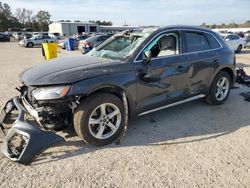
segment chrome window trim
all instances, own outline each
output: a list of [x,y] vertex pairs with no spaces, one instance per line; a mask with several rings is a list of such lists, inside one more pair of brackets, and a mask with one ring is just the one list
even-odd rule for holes
[[138,63],[144,61],[142,60],[137,60],[139,56],[150,43],[156,38],[160,35],[166,32],[173,31],[180,31],[178,32],[184,31],[197,32],[209,34],[213,37],[214,37],[216,41],[217,41],[220,46],[221,47],[217,48],[206,50],[194,52],[181,53],[173,55],[165,56],[160,57],[152,58],[152,60],[163,59],[161,58],[172,57],[176,57],[176,56],[192,54],[198,53],[211,51],[218,50],[224,47],[222,45],[220,42],[212,33],[205,31],[193,29],[168,29],[170,30],[166,30],[159,33],[150,40],[145,46],[137,55],[133,62],[134,63]]

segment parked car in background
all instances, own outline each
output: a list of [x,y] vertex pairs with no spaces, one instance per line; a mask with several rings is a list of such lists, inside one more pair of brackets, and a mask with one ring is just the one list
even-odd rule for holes
[[244,38],[244,32],[236,32],[235,34],[241,37],[242,38]]
[[62,38],[60,37],[62,37],[60,33],[49,33],[49,36],[57,39],[58,40]]
[[13,34],[14,39],[18,41],[21,40],[22,33],[21,32],[17,32]]
[[9,37],[12,37],[12,33],[8,31],[7,31],[3,33]]
[[31,48],[35,46],[39,46],[43,43],[48,42],[56,42],[58,41],[54,38],[47,36],[42,36],[38,35],[38,36],[33,37],[29,39],[24,39],[19,42],[19,45],[25,47],[29,47]]
[[[78,35],[74,37],[73,36],[74,42],[74,46],[76,49],[79,45],[79,41],[86,39],[90,36],[88,35]],[[66,47],[66,42],[65,44],[66,39],[62,40],[60,40],[58,44],[58,46],[62,48],[63,49],[67,48]]]
[[0,42],[10,42],[10,37],[7,35],[3,33],[0,33]]
[[250,48],[250,35],[247,35],[244,39],[245,42],[244,47],[245,48]]
[[22,39],[28,39],[32,38],[33,35],[29,33],[25,33],[23,34],[22,35]]
[[78,47],[79,46],[79,42],[82,40],[84,40],[88,38],[90,36],[86,34],[87,35],[79,35],[74,38],[75,39],[74,43],[74,47]]
[[49,36],[49,33],[47,32],[34,32],[32,33],[33,37],[40,36]]
[[237,53],[240,53],[243,47],[244,47],[244,43],[245,43],[243,39],[239,36],[235,34],[221,34],[221,35],[225,41],[226,43],[230,48],[231,49]]
[[84,40],[80,40],[79,43],[78,49],[84,54],[89,52],[90,51],[94,48],[99,46],[102,43],[109,38],[110,38],[110,35],[95,35],[93,36],[92,36]]

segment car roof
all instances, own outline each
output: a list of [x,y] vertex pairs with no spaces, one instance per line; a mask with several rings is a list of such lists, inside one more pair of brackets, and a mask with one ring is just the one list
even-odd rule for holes
[[163,26],[158,28],[157,30],[166,30],[175,29],[179,30],[177,29],[182,30],[197,30],[207,32],[214,32],[210,29],[197,26],[185,25],[170,25],[168,26]]

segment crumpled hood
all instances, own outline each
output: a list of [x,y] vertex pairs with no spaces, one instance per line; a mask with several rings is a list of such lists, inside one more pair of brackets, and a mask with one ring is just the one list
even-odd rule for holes
[[122,69],[115,68],[124,63],[120,61],[116,61],[105,59],[92,57],[87,55],[83,55],[85,56],[59,58],[37,65],[33,67],[22,72],[19,77],[20,80],[23,84],[31,86],[47,85],[66,84],[70,84],[75,82],[93,77],[100,76],[113,73]]

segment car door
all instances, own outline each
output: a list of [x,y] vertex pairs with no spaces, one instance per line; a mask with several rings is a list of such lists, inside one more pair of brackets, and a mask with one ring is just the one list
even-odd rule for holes
[[[170,31],[172,32],[167,32],[155,37],[151,42],[147,45],[139,56],[139,61],[137,60],[135,65],[138,78],[137,87],[137,109],[139,112],[143,112],[186,98],[190,95],[189,93],[187,77],[188,64],[185,58],[181,53],[180,44],[180,38],[179,31]],[[172,49],[171,51],[164,53],[158,53],[156,52],[159,45],[159,41],[164,37],[170,36],[176,38],[174,54]],[[143,63],[143,55],[150,52],[152,57],[147,64]],[[157,50],[160,51],[160,49]]]
[[232,35],[232,39],[234,46],[234,50],[236,51],[241,44],[241,38],[240,37],[236,35]]
[[208,90],[207,86],[208,86],[211,80],[214,71],[219,64],[220,58],[220,54],[218,50],[221,46],[212,34],[199,31],[193,31],[185,30],[181,32],[182,39],[183,45],[183,54],[186,58],[189,63],[188,77],[190,93],[191,95],[195,95],[199,94],[204,93]]
[[47,43],[52,41],[50,37],[48,36],[43,36],[42,39],[42,43]]
[[236,49],[235,41],[233,39],[233,35],[229,35],[227,36],[226,36],[225,40],[227,44],[230,48],[231,50],[235,51]]
[[43,41],[43,37],[41,36],[37,36],[34,40],[34,45],[41,45]]

